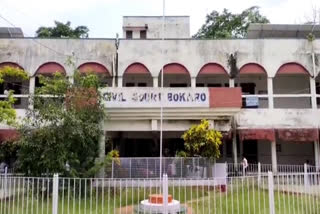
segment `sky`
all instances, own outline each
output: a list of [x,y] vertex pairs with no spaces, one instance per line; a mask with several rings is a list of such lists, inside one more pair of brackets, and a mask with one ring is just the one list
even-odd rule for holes
[[[39,26],[53,26],[54,20],[65,22],[71,21],[73,27],[80,25],[86,25],[90,30],[89,37],[96,38],[114,38],[117,32],[122,37],[122,16],[137,15],[162,15],[163,11],[163,0],[0,0],[0,15],[9,21],[11,25],[0,17],[0,27],[12,27],[12,24],[17,27],[21,27],[26,37],[33,37]],[[252,6],[259,6],[261,13],[267,17],[273,24],[300,24],[313,18],[312,11],[316,8],[320,10],[320,0],[166,0],[165,5],[165,15],[190,15],[190,25],[191,35],[195,34],[204,22],[207,14],[214,10],[221,12],[225,7],[232,12],[238,13]]]

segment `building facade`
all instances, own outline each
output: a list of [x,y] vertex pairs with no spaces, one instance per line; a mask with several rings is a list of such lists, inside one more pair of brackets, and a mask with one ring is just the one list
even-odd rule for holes
[[[93,71],[106,74],[105,87],[101,88],[109,119],[104,122],[105,139],[101,141],[101,157],[105,152],[105,144],[118,148],[122,156],[159,156],[159,130],[163,127],[164,156],[174,156],[176,151],[183,149],[182,133],[192,125],[199,123],[201,119],[208,119],[213,127],[223,133],[223,145],[221,149],[222,156],[219,161],[238,162],[242,157],[246,157],[250,163],[272,163],[274,167],[278,164],[302,164],[306,162],[319,166],[320,162],[319,158],[320,96],[320,39],[311,40],[294,38],[282,38],[226,40],[198,40],[184,37],[189,36],[189,17],[183,17],[174,21],[174,17],[166,17],[166,27],[170,21],[172,26],[167,29],[169,38],[163,39],[159,38],[161,28],[151,27],[153,18],[158,26],[160,17],[150,17],[144,24],[143,17],[124,17],[124,38],[131,34],[132,38],[114,39],[47,39],[25,38],[0,38],[0,66],[17,66],[28,72],[31,80],[18,84],[14,81],[4,83],[0,91],[4,98],[4,88],[13,89],[19,100],[15,107],[19,117],[23,117],[28,106],[28,96],[34,93],[37,83],[37,75],[59,71],[70,77],[71,82],[74,68],[78,68],[81,72]],[[9,126],[1,125],[0,135],[2,140],[10,130]],[[67,65],[68,56],[73,56],[74,66]],[[161,106],[163,110],[163,125],[160,120]],[[174,30],[179,30],[182,34],[175,34]]]

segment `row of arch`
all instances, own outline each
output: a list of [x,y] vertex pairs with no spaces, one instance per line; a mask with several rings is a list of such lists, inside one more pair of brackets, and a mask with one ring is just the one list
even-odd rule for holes
[[[104,65],[94,62],[88,62],[80,65],[78,68],[79,71],[84,73],[89,72],[94,72],[100,74],[104,74],[108,76],[112,76],[110,72]],[[290,62],[283,65],[278,69],[277,74],[303,74],[308,75],[309,73],[306,68],[299,64],[294,62]],[[51,74],[55,72],[59,72],[63,74],[67,74],[64,68],[61,64],[54,62],[48,62],[41,65],[36,71],[35,75],[39,74],[46,75]],[[224,67],[219,64],[215,63],[208,63],[201,68],[198,74],[199,75],[213,74],[220,75],[227,75],[231,77],[224,68]],[[263,74],[268,75],[264,68],[260,65],[256,63],[249,63],[242,66],[239,70],[239,74]],[[177,63],[171,63],[163,66],[164,74],[181,74],[190,75],[189,71],[184,65]],[[141,63],[137,62],[128,66],[124,72],[123,76],[127,74],[142,74],[151,75],[151,73],[147,67]],[[21,66],[16,63],[12,62],[4,62],[0,63],[0,67],[6,66],[10,66],[17,67],[23,69]]]
[[[64,75],[66,75],[66,71],[64,67],[60,64],[55,62],[48,62],[43,64],[36,70],[35,75],[51,75],[56,72],[58,72]],[[84,63],[79,66],[78,70],[82,73],[94,72],[100,74],[104,74],[110,76],[110,73],[108,69],[104,66],[98,63],[92,62],[87,62],[89,63]],[[0,68],[3,67],[7,66],[19,68],[23,70],[24,70],[24,68],[18,64],[13,62],[3,62],[1,63],[0,64]]]
[[[303,74],[308,75],[309,73],[305,67],[298,63],[293,62],[289,62],[284,64],[278,69],[277,74]],[[199,71],[198,75],[212,74],[221,75],[226,75],[231,76],[226,70],[223,66],[217,63],[208,63],[203,66]],[[239,74],[263,74],[268,75],[264,68],[260,65],[256,63],[248,63],[244,65],[239,69]],[[177,63],[171,63],[166,65],[165,65],[163,69],[165,74],[183,74],[190,75],[189,71],[184,65]],[[151,74],[147,67],[141,63],[133,63],[126,68],[124,75],[129,74]]]

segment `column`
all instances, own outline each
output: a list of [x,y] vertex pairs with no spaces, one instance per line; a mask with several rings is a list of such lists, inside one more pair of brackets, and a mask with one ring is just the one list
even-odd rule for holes
[[267,81],[268,93],[268,97],[269,109],[273,109],[274,107],[273,91],[273,78],[269,77],[268,77]]
[[33,107],[33,101],[32,96],[34,95],[35,91],[35,76],[31,76],[33,77],[30,77],[29,84],[29,96],[30,94],[29,99],[29,109],[33,109],[34,105]]
[[121,88],[122,88],[123,84],[123,78],[119,76],[118,77],[118,87]]
[[[106,140],[105,136],[105,132],[103,131],[104,132],[100,135],[99,140],[99,162],[103,162],[105,157],[105,140]],[[103,166],[100,170],[99,175],[99,177],[104,177],[104,174],[105,170]]]
[[272,169],[273,173],[276,173],[277,171],[277,161],[276,146],[276,141],[272,141],[271,144],[271,153],[272,165]]
[[158,77],[153,77],[153,87],[158,87]]
[[230,77],[229,82],[229,86],[230,88],[234,88],[235,84],[235,83],[234,79],[231,79]]
[[72,76],[68,76],[68,80],[72,85],[74,82],[74,77]]
[[315,166],[318,172],[320,164],[320,162],[319,164],[320,160],[320,156],[319,158],[320,152],[320,150],[319,141],[314,141],[314,149],[315,155],[314,153],[315,157]]
[[238,162],[238,158],[237,153],[238,155],[237,148],[237,138],[236,133],[236,129],[234,126],[233,130],[232,139],[233,157],[234,164],[237,164]]
[[317,105],[316,92],[316,83],[314,78],[310,77],[310,89],[311,99],[312,109],[317,109]]
[[191,77],[191,87],[194,88],[196,87],[196,77]]

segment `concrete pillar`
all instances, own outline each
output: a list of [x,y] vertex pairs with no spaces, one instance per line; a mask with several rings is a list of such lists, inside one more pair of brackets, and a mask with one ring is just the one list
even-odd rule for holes
[[[103,132],[99,137],[99,159],[98,157],[99,162],[103,162],[105,157],[105,152],[106,140],[104,128],[104,121],[101,121],[100,124],[100,126],[103,131]],[[105,170],[103,166],[100,170],[99,175],[99,177],[104,177],[105,173]]]
[[35,91],[35,76],[31,76],[33,77],[30,77],[29,84],[29,96],[30,94],[29,101],[29,109],[33,109],[34,105],[33,106],[33,101],[32,96],[34,95]]
[[276,141],[272,141],[271,144],[271,153],[272,165],[272,169],[275,174],[277,171],[277,161],[276,146]]
[[33,77],[30,77],[29,84],[29,94],[34,94],[35,92],[35,76],[31,76]]
[[268,93],[268,97],[269,109],[273,109],[274,107],[273,91],[273,78],[269,77],[268,78],[267,83]]
[[314,141],[314,149],[315,155],[314,153],[315,157],[315,166],[318,172],[320,165],[320,150],[319,141]]
[[122,88],[123,84],[123,78],[119,76],[118,79],[118,87],[121,88]]
[[68,80],[72,85],[74,82],[74,77],[73,76],[69,76],[68,79]]
[[316,83],[314,78],[310,77],[310,89],[311,99],[312,109],[317,109],[317,105],[316,92]]
[[158,77],[153,77],[153,87],[158,87]]
[[196,77],[191,77],[191,87],[194,88],[196,87]]
[[238,158],[237,153],[238,155],[237,148],[237,139],[236,132],[236,128],[233,128],[232,142],[232,146],[233,150],[232,149],[233,153],[233,158],[234,164],[237,164],[238,162]]
[[234,79],[231,79],[230,77],[229,82],[229,86],[230,88],[234,88],[235,84],[235,83]]

